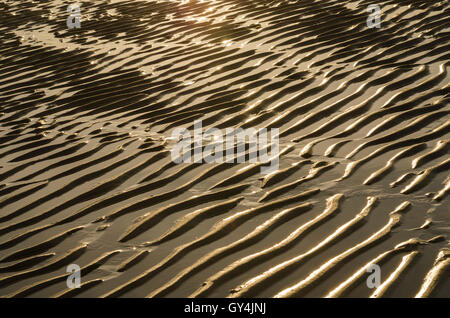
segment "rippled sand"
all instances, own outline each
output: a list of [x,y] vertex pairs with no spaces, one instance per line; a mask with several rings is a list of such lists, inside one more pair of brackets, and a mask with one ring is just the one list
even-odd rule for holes
[[[0,296],[117,297],[412,297],[417,296],[450,297],[449,130],[450,1],[378,0],[383,12],[381,29],[371,29],[366,26],[368,1],[319,0],[289,1],[239,0],[81,1],[81,29],[67,29],[67,1],[26,1],[0,0],[0,251]],[[171,130],[181,126],[191,129],[196,119],[202,119],[204,127],[280,128],[280,171],[264,178],[257,164],[173,164]],[[81,289],[67,289],[67,265],[76,264],[82,268]],[[371,290],[366,283],[372,263],[381,266],[381,286]]]

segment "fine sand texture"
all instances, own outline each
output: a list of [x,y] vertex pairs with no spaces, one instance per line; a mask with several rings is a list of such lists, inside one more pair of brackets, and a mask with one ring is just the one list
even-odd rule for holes
[[[450,115],[450,1],[410,0],[376,0],[382,11],[380,28],[367,27],[368,8],[375,0],[80,0],[81,28],[68,28],[67,0],[0,0],[0,296],[7,297],[450,297]],[[171,131],[182,126],[192,132],[195,120],[202,120],[203,128],[279,128],[279,170],[270,175],[261,174],[262,163],[175,163],[170,155],[177,142]],[[72,290],[67,284],[69,264],[81,267],[81,286]],[[376,269],[380,270],[380,284],[372,285]]]

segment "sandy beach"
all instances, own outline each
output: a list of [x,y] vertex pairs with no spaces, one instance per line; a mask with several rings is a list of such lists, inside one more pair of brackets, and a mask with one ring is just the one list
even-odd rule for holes
[[[379,27],[369,27],[367,8],[375,2],[366,0],[157,0],[28,1],[0,0],[0,297],[450,297],[450,74],[450,1],[377,0],[382,12]],[[279,136],[278,169],[270,174],[261,174],[262,162],[174,162],[171,154],[178,141],[172,132],[181,126],[191,133],[199,120],[206,129],[277,129]],[[81,268],[81,288],[69,288],[67,282],[71,263]],[[376,268],[380,271],[379,282],[372,286],[369,282]],[[213,141],[204,139],[200,151]],[[252,153],[247,142],[245,156]]]

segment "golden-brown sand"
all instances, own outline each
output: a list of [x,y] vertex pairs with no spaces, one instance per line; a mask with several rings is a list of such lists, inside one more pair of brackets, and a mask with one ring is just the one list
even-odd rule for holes
[[[381,28],[367,28],[367,7],[374,1],[312,0],[112,0],[80,1],[81,27],[68,29],[67,1],[28,1],[0,0],[0,245],[0,296],[14,297],[450,297],[450,178],[449,1],[378,0],[383,12]],[[182,126],[192,130],[195,120],[202,120],[204,128],[280,128],[280,170],[266,177],[249,164],[176,164],[171,160],[172,130]],[[81,288],[68,289],[66,267],[72,263],[81,266]],[[367,271],[374,263],[381,268],[381,286],[369,288]]]

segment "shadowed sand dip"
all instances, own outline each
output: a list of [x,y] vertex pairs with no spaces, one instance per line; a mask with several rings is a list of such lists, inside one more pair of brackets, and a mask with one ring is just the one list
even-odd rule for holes
[[[450,27],[450,1],[376,0],[382,11],[380,28],[368,27],[369,0],[109,0],[79,1],[80,26],[68,28],[68,1],[53,0],[31,1],[0,0],[0,296],[7,297],[450,297],[450,115]],[[175,163],[170,154],[176,143],[171,132],[180,126],[192,130],[197,119],[202,121],[203,128],[279,128],[279,169],[268,175],[261,174],[259,163]],[[81,269],[81,288],[69,289],[67,267],[74,263]],[[369,287],[368,279],[375,264],[380,268],[380,285]]]

